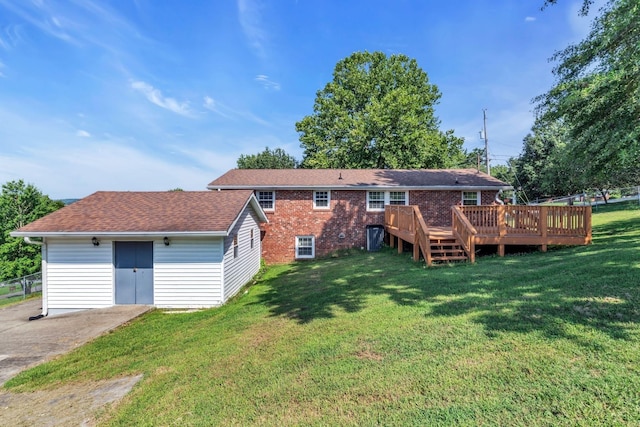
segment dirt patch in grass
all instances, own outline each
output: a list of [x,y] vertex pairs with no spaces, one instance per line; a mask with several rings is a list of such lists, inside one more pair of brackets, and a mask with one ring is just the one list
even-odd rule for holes
[[142,378],[142,374],[131,377],[124,377],[107,381],[80,383],[65,385],[52,390],[21,393],[14,393],[0,390],[0,425],[25,426],[63,426],[72,425],[91,426],[95,425],[95,415],[108,405],[114,405],[131,390],[134,385]]

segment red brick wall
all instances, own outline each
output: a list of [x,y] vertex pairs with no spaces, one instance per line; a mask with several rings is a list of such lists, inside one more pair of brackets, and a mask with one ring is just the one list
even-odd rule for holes
[[[289,262],[295,259],[295,236],[315,236],[315,257],[326,255],[339,249],[350,248],[364,248],[366,244],[366,225],[384,225],[384,212],[367,212],[366,207],[366,191],[331,190],[330,195],[330,209],[313,209],[313,190],[278,190],[275,195],[275,212],[265,212],[270,222],[262,225],[263,237],[262,241],[263,257],[267,263]],[[461,191],[409,191],[409,204],[418,205],[428,226],[449,226],[451,222],[451,206],[461,202]],[[482,194],[482,204],[491,204],[496,192],[488,192]]]

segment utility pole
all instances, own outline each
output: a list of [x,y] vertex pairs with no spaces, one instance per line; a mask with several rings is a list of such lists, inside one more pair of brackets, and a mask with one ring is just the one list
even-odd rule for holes
[[489,151],[488,146],[488,141],[486,123],[486,109],[483,109],[483,133],[485,145],[485,157],[487,169],[487,174],[490,175]]

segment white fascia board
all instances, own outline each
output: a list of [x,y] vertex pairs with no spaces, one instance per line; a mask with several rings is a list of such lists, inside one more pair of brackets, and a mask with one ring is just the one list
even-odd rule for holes
[[91,237],[114,238],[127,238],[138,237],[142,238],[171,237],[225,237],[228,235],[226,231],[203,231],[181,232],[173,232],[169,231],[163,232],[105,232],[97,231],[93,232],[89,231],[84,232],[22,232],[14,231],[9,234],[13,237],[39,237],[43,238],[50,237],[63,237],[67,238],[76,237]]
[[274,191],[281,190],[290,190],[294,191],[301,190],[313,190],[317,191],[334,190],[374,191],[488,191],[513,190],[513,186],[468,186],[457,184],[459,185],[437,186],[401,186],[379,185],[353,185],[331,186],[323,185],[301,186],[281,186],[265,185],[243,186],[209,186],[208,189],[213,190],[239,190],[244,189]]
[[231,224],[226,232],[226,236],[229,236],[231,232],[234,228],[243,212],[247,209],[250,203],[251,205],[258,216],[260,221],[265,223],[269,222],[264,212],[256,198],[255,195],[252,194],[243,207],[238,215]]

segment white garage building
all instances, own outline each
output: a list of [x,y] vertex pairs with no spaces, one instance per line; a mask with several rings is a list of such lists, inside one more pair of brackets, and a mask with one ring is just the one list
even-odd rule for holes
[[146,304],[166,308],[201,308],[221,305],[234,295],[259,271],[261,254],[260,223],[268,220],[251,190],[211,192],[98,192],[29,224],[10,234],[42,246],[43,315],[123,304]]

